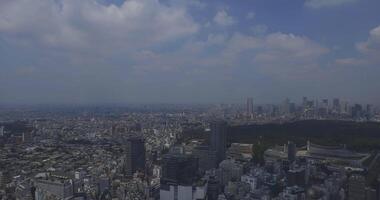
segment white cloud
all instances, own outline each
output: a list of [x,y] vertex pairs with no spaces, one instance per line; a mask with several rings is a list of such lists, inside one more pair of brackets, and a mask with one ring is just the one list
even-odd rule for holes
[[356,44],[356,48],[360,55],[359,55],[354,58],[340,58],[335,60],[335,63],[339,65],[354,66],[360,66],[367,65],[376,64],[380,63],[380,56],[379,58],[380,52],[380,26],[378,26],[369,31],[369,36],[367,40],[363,42],[360,42]]
[[23,39],[28,40],[33,43],[38,43],[43,46],[61,47],[76,49],[84,48],[109,50],[113,48],[122,49],[130,49],[144,47],[161,43],[169,40],[173,40],[196,33],[199,29],[199,25],[193,21],[191,17],[187,14],[186,7],[180,7],[161,4],[158,0],[129,0],[118,6],[112,4],[108,6],[98,3],[94,0],[68,1],[61,1],[49,0],[43,1],[13,0],[3,4],[0,8],[0,30],[7,38],[18,40]]
[[254,19],[256,15],[255,12],[251,12],[253,11],[249,12],[248,11],[246,18],[250,20]]
[[[210,32],[205,42],[194,37],[201,27],[187,12],[185,4],[162,4],[157,0],[129,0],[118,6],[112,4],[108,6],[98,3],[94,0],[68,1],[42,1],[14,0],[3,4],[0,8],[0,30],[3,34],[3,38],[12,42],[23,40],[30,43],[33,48],[46,50],[50,55],[59,48],[58,55],[64,52],[68,54],[67,58],[71,65],[112,65],[115,60],[119,62],[126,67],[130,66],[134,69],[140,67],[144,70],[174,70],[188,67],[190,71],[218,67],[230,67],[255,64],[271,68],[294,68],[298,66],[310,66],[315,63],[318,57],[326,53],[327,49],[305,37],[290,34],[276,33],[266,35],[267,27],[263,25],[258,25],[253,28],[255,35],[251,36],[237,32],[231,36]],[[214,22],[223,26],[229,26],[237,21],[224,10],[220,10],[214,17]],[[177,43],[175,49],[161,52],[156,48],[177,42],[179,38],[185,39],[185,44]]]
[[380,26],[378,26],[370,31],[369,37],[366,42],[361,42],[357,44],[357,49],[362,53],[372,57],[378,57],[380,54]]
[[225,11],[227,10],[221,10],[217,12],[213,20],[215,20],[213,21],[219,25],[224,26],[229,26],[234,24],[235,22],[236,24],[236,20]]
[[310,8],[318,9],[319,8],[328,7],[332,7],[341,5],[351,3],[358,1],[359,0],[306,0],[305,5],[306,6]]
[[[224,35],[216,35],[210,34],[206,41],[190,41],[182,48],[172,53],[166,54],[159,63],[172,63],[175,59],[177,66],[181,66],[183,71],[202,71],[206,74],[210,73],[215,70],[220,71],[227,71],[243,67],[251,68],[267,75],[279,78],[302,78],[298,76],[302,74],[305,78],[310,76],[311,71],[319,70],[319,62],[321,57],[329,52],[328,49],[313,41],[305,37],[291,34],[278,33],[274,33],[262,36],[253,36],[242,34],[237,32],[228,38]],[[219,47],[215,52],[215,46]],[[154,65],[155,61],[150,64]]]

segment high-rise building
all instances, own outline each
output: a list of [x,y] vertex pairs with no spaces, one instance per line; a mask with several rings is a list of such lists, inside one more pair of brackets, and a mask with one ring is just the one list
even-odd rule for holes
[[354,200],[365,199],[366,195],[365,184],[365,177],[361,175],[354,174],[349,178],[348,185],[348,199],[350,200]]
[[366,106],[366,115],[369,120],[373,115],[373,109],[372,105],[368,104]]
[[196,175],[198,171],[198,159],[194,156],[183,154],[167,154],[162,157],[162,172],[161,183],[164,184],[171,185],[169,184],[182,185],[191,185],[196,177]]
[[251,116],[254,112],[253,103],[253,98],[247,98],[247,102],[246,109],[247,115]]
[[215,150],[211,150],[209,146],[205,146],[201,145],[201,146],[194,147],[192,154],[193,155],[198,158],[199,165],[199,169],[201,172],[205,172],[207,170],[214,168],[216,168],[217,162],[217,157],[216,152]]
[[136,171],[145,172],[145,142],[143,138],[139,137],[132,137],[127,139],[126,150],[125,170],[126,176],[127,176],[131,177]]
[[294,143],[290,141],[289,140],[287,148],[288,156],[288,160],[291,162],[295,161],[296,157],[296,152],[297,152],[295,143]]
[[302,101],[302,105],[304,109],[307,108],[308,102],[308,101],[307,97],[303,97]]
[[0,137],[3,136],[4,136],[4,126],[1,126],[0,129]]
[[185,200],[200,199],[204,199],[207,191],[207,188],[205,184],[195,184],[197,180],[198,166],[198,159],[194,156],[189,155],[185,154],[176,154],[170,153],[162,156],[162,175],[160,181],[160,199],[175,200]]
[[355,104],[352,108],[352,117],[355,118],[361,118],[363,113],[363,110],[362,105],[358,104]]
[[215,121],[210,124],[211,129],[210,148],[212,150],[216,151],[217,159],[217,163],[218,163],[225,159],[227,142],[227,131],[228,127],[226,122],[224,121]]
[[289,114],[290,112],[290,100],[287,98],[286,98],[282,105],[282,114]]
[[339,98],[335,98],[333,101],[333,109],[334,111],[339,113],[341,111],[341,107]]
[[329,99],[323,99],[322,102],[322,107],[327,110],[328,110],[329,105],[328,100]]
[[294,103],[290,103],[289,106],[289,112],[291,113],[295,113],[296,111],[296,104]]

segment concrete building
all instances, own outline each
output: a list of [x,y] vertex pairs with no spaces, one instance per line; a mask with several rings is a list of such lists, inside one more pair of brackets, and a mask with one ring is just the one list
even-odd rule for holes
[[65,177],[50,175],[45,178],[39,178],[35,180],[36,193],[35,196],[36,200],[42,200],[50,198],[55,198],[65,200],[71,199],[73,196],[73,182],[72,180]]
[[209,169],[216,168],[217,164],[217,156],[216,151],[212,150],[211,150],[209,146],[196,146],[192,151],[192,155],[193,155],[198,158],[199,169],[202,173]]
[[222,185],[226,185],[229,181],[234,180],[240,180],[242,175],[243,175],[244,169],[243,165],[239,163],[235,162],[235,160],[229,159],[225,160],[223,160],[219,165],[219,167],[217,171],[218,175],[219,181]]
[[4,136],[4,126],[1,126],[0,129],[0,137]]
[[227,144],[227,129],[228,127],[226,122],[222,121],[215,121],[210,124],[211,129],[210,148],[212,150],[216,151],[217,157],[217,161],[218,163],[225,159]]
[[361,175],[358,175],[354,174],[349,178],[348,185],[348,199],[350,200],[354,200],[365,199],[366,197],[366,192],[365,187],[366,189],[365,182],[365,177]]
[[294,143],[290,141],[288,143],[287,149],[288,147],[287,151],[288,155],[288,159],[290,163],[294,162],[296,158],[297,149],[295,143]]
[[127,139],[126,149],[125,166],[125,170],[126,176],[131,177],[137,171],[144,172],[145,174],[145,142],[143,138],[137,137],[132,137]]

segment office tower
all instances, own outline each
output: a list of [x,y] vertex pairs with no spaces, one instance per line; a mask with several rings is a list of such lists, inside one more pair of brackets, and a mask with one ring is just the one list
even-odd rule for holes
[[346,114],[349,113],[349,105],[347,101],[345,101],[340,104],[342,104],[341,109],[342,112]]
[[368,104],[366,106],[366,115],[368,119],[372,117],[373,115],[373,110],[372,105]]
[[287,97],[283,103],[282,108],[282,114],[289,114],[290,110],[290,101]]
[[127,176],[131,177],[136,171],[145,172],[145,142],[143,138],[139,137],[132,137],[127,139],[126,150],[126,164],[125,168],[126,176]]
[[258,106],[256,112],[258,115],[262,115],[264,112],[264,108],[262,106]]
[[307,107],[310,108],[318,108],[319,104],[318,106],[318,100],[315,100],[316,103],[314,105],[314,101],[310,100],[312,101],[308,101],[307,103]]
[[328,117],[329,111],[328,103],[328,99],[323,99],[320,106],[317,107],[317,112],[318,116],[323,117]]
[[296,152],[297,152],[295,143],[294,143],[290,141],[289,140],[287,148],[288,155],[288,159],[292,164],[293,160],[294,162],[296,158]]
[[215,121],[210,124],[211,129],[210,148],[212,150],[216,151],[217,157],[217,163],[218,163],[225,159],[226,152],[227,134],[227,123],[223,121]]
[[183,200],[200,199],[204,199],[207,192],[207,186],[204,184],[195,184],[197,180],[198,164],[198,159],[194,156],[183,154],[167,154],[162,157],[162,175],[160,181],[160,199],[171,200]]
[[4,136],[4,126],[1,126],[0,129],[0,137],[3,136]]
[[246,108],[247,110],[246,109],[247,115],[251,116],[254,112],[253,105],[253,98],[247,98],[247,103],[246,107],[247,106]]
[[199,171],[201,172],[205,172],[207,170],[214,168],[216,168],[217,164],[217,155],[215,150],[211,150],[209,146],[204,146],[200,145],[202,146],[198,146],[193,149],[192,154],[193,155],[198,158],[199,167]]
[[162,173],[161,182],[162,184],[177,185],[191,185],[195,179],[198,171],[198,159],[195,157],[190,155],[180,154],[167,154],[162,157]]
[[339,113],[341,111],[340,107],[341,109],[340,100],[337,98],[336,97],[333,101],[333,109],[334,111]]
[[302,101],[302,105],[304,109],[306,108],[308,104],[308,100],[307,97],[303,97]]
[[324,107],[328,107],[328,99],[324,99],[323,98],[322,103]]
[[294,103],[290,103],[289,106],[289,113],[295,113],[296,111],[296,104]]
[[355,118],[361,118],[362,116],[363,110],[361,105],[359,104],[355,104],[352,108],[352,117]]
[[354,174],[349,178],[348,185],[348,199],[350,200],[354,200],[365,199],[366,195],[365,184],[365,177],[361,175]]

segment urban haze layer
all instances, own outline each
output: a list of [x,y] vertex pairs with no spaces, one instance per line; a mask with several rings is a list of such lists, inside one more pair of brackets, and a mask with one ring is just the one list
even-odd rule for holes
[[113,199],[117,200],[138,199],[190,200],[255,199],[349,199],[356,200],[363,199],[374,200],[379,198],[380,164],[380,140],[378,136],[380,129],[380,109],[369,105],[351,104],[335,99],[310,100],[304,97],[299,104],[292,103],[288,98],[278,105],[255,105],[252,98],[241,104],[199,105],[180,105],[162,104],[119,106],[0,106],[0,199],[71,199],[80,200]]

